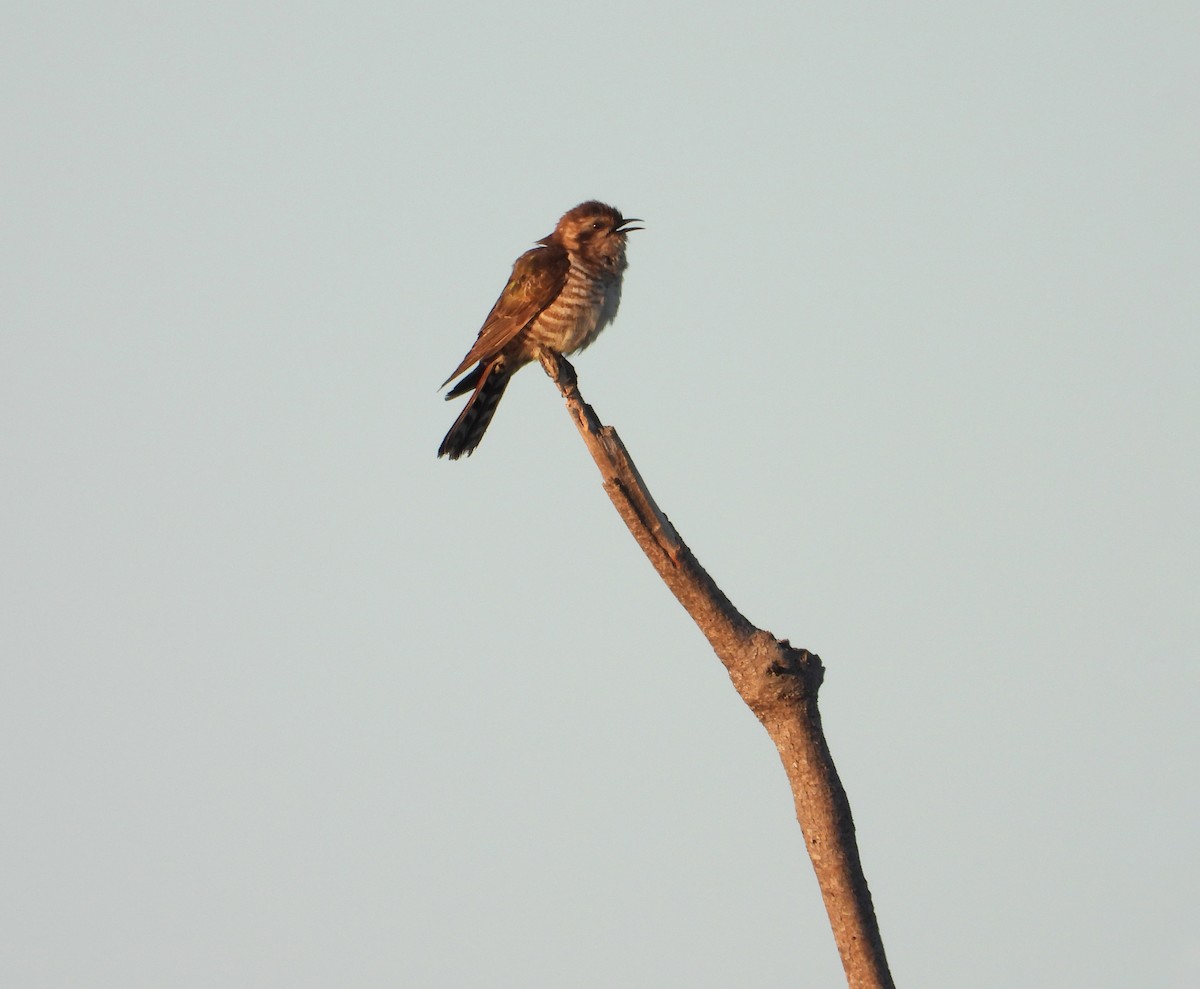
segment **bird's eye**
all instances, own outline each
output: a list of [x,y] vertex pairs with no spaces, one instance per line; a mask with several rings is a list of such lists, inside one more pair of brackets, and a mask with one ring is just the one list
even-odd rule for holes
[[598,220],[593,222],[592,227],[593,230],[600,230],[603,225],[601,221]]

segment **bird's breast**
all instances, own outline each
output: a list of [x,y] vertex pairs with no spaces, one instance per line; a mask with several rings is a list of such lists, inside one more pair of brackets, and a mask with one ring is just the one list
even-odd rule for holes
[[620,300],[621,274],[605,271],[592,271],[573,263],[563,288],[555,299],[534,321],[530,327],[531,343],[565,354],[571,354],[588,346],[615,316]]

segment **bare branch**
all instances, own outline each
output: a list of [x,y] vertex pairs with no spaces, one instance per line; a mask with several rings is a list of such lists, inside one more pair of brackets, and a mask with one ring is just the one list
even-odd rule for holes
[[851,989],[894,989],[868,887],[861,865],[849,803],[837,774],[822,729],[817,697],[824,671],[819,657],[752,625],[729,600],[702,567],[651,496],[615,430],[603,425],[579,393],[575,371],[566,358],[545,350],[539,355],[544,368],[559,388],[580,433],[602,475],[604,487],[623,520],[664,582],[697,624],[728,671],[733,685],[766,729],[778,749],[793,792],[796,811]]

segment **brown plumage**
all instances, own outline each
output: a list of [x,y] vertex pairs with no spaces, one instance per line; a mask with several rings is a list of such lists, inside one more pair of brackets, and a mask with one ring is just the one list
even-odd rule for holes
[[625,261],[626,233],[637,229],[614,208],[593,200],[573,208],[561,217],[554,231],[515,261],[511,276],[480,331],[477,340],[443,387],[475,365],[445,396],[448,400],[470,392],[471,397],[439,447],[438,455],[456,459],[473,452],[483,436],[513,373],[537,358],[543,349],[569,354],[586,348],[615,316],[619,303]]

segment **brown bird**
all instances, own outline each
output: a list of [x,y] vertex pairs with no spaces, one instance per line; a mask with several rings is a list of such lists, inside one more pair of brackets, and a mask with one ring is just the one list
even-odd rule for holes
[[566,355],[585,349],[617,314],[625,268],[626,233],[644,228],[628,226],[641,220],[624,218],[617,209],[596,201],[585,202],[564,213],[553,232],[515,261],[511,277],[480,330],[477,341],[442,387],[476,364],[446,395],[447,401],[470,392],[470,399],[440,445],[438,455],[455,459],[471,454],[481,441],[512,375],[546,349]]

